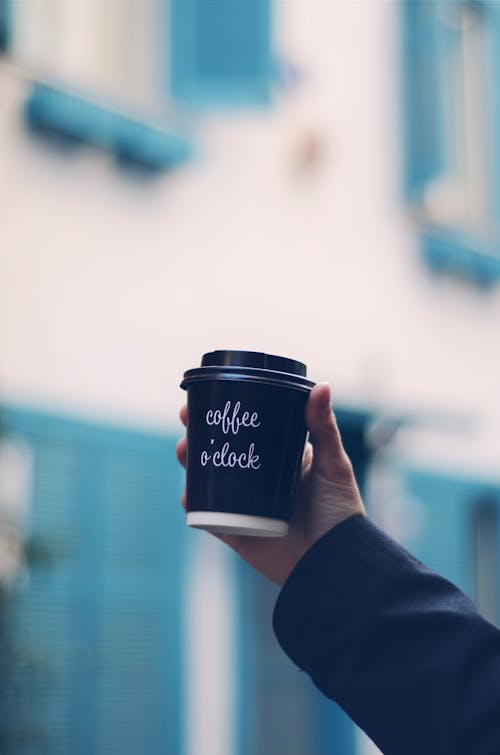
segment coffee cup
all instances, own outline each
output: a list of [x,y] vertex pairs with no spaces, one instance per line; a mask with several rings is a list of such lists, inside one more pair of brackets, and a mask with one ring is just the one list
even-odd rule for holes
[[187,433],[187,522],[189,526],[222,533],[277,537],[287,534],[300,479],[302,458],[307,431],[305,421],[305,406],[314,383],[306,378],[306,365],[293,359],[251,351],[218,350],[203,355],[201,366],[185,372],[181,387],[187,390],[188,400]]

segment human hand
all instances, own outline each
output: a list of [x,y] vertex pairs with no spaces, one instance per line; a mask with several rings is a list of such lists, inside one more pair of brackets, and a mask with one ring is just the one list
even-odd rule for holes
[[[255,569],[277,584],[282,585],[303,554],[326,532],[344,520],[356,514],[366,514],[359,492],[350,461],[343,448],[331,405],[330,386],[325,383],[319,383],[312,389],[306,407],[306,422],[313,444],[308,442],[305,448],[302,465],[302,475],[296,503],[288,533],[284,538],[274,538],[221,534],[215,535],[234,550]],[[179,461],[185,468],[187,457],[187,440],[183,437],[177,444],[176,453]],[[187,405],[181,408],[180,416],[185,427],[187,420]],[[181,500],[185,509],[187,505],[185,491]]]

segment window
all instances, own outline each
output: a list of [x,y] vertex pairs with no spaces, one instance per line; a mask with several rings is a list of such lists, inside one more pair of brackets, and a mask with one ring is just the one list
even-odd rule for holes
[[485,284],[500,277],[500,218],[498,210],[500,141],[498,135],[497,71],[500,53],[500,9],[495,2],[476,0],[406,0],[402,5],[403,30],[405,130],[405,192],[419,224],[424,253],[429,263],[437,269],[449,269]]
[[283,652],[274,635],[270,620],[279,589],[242,563],[239,569],[239,575],[242,637],[241,641],[240,735],[238,752],[242,755],[258,755],[282,752],[288,755],[303,755],[308,752],[323,755],[338,752],[344,755],[353,755],[359,751],[356,745],[356,727],[344,712],[333,702],[325,698],[316,688],[306,674],[300,674]]
[[478,496],[473,510],[474,518],[473,522],[475,539],[475,594],[478,607],[482,614],[491,622],[495,622],[498,607],[497,594],[498,590],[497,579],[498,569],[497,546],[499,531],[498,519],[500,502],[497,496]]
[[0,0],[0,52],[2,52],[7,48],[9,39],[9,8],[6,0]]
[[272,72],[271,49],[270,0],[172,0],[172,89],[175,96],[193,105],[266,105],[269,101],[271,76]]
[[[9,53],[18,66],[11,71],[22,71],[35,82],[25,109],[26,121],[33,132],[74,148],[86,144],[105,149],[114,154],[120,163],[148,170],[164,170],[175,166],[189,158],[193,151],[185,134],[189,111],[202,107],[268,105],[271,79],[271,45],[270,0],[173,0],[151,3],[130,0],[126,2],[74,3],[12,3],[12,26]],[[0,45],[2,40],[3,18],[7,0],[0,0]]]
[[2,675],[2,697],[12,707],[2,716],[0,738],[8,753],[15,742],[23,751],[82,755],[119,752],[123,755],[182,753],[181,592],[184,518],[178,504],[180,480],[174,453],[174,441],[161,436],[91,424],[30,411],[6,409],[2,429],[29,444],[32,454],[31,532],[26,551],[29,569],[3,608],[9,623],[0,622],[4,635],[0,648],[8,673]]
[[499,536],[500,486],[478,480],[461,478],[436,472],[408,467],[403,472],[405,490],[413,505],[419,507],[418,525],[411,540],[405,543],[415,555],[427,565],[456,584],[475,601],[491,621],[498,621],[500,609],[500,586],[497,557]]

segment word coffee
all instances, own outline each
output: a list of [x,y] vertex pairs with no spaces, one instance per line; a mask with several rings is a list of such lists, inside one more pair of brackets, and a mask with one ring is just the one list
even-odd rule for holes
[[208,410],[206,417],[206,421],[208,425],[221,426],[221,430],[225,434],[231,433],[237,435],[241,427],[251,427],[256,428],[260,426],[258,419],[258,413],[254,412],[244,411],[241,417],[239,415],[241,405],[240,401],[237,401],[231,414],[231,401],[227,401],[222,411],[218,409],[214,410]]

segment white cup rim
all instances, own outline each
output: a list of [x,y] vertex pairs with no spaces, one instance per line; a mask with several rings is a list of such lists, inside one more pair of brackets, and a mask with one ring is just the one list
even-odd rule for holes
[[289,525],[287,521],[260,516],[223,512],[201,511],[194,511],[187,514],[187,524],[192,527],[209,530],[216,533],[249,535],[265,537],[282,537],[287,534]]

